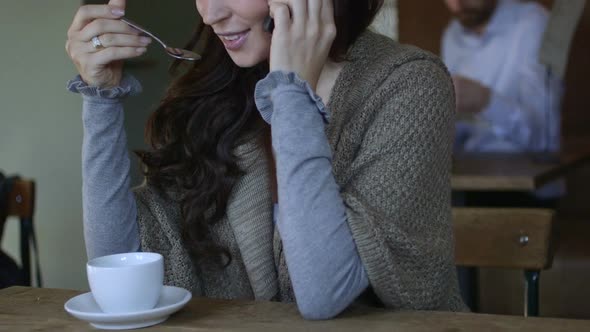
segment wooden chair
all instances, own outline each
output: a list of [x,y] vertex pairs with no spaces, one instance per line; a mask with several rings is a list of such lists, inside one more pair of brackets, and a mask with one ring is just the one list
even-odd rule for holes
[[553,252],[551,243],[554,211],[543,209],[480,208],[453,208],[453,217],[455,240],[455,261],[458,266],[473,267],[486,267],[516,269],[524,269],[525,283],[524,312],[526,316],[538,316],[539,310],[539,280],[540,272],[551,267],[553,256]]
[[37,283],[40,288],[42,283],[40,274],[38,257],[38,251],[33,229],[33,219],[35,207],[35,182],[31,180],[20,179],[16,179],[4,205],[6,208],[6,217],[16,217],[20,219],[20,244],[21,262],[23,270],[23,275],[24,281],[27,285],[31,285],[31,276],[30,247],[32,241],[36,257],[36,263]]

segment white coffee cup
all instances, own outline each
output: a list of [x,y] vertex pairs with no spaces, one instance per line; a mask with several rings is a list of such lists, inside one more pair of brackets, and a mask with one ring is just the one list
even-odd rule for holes
[[163,287],[164,269],[163,256],[157,253],[137,252],[111,255],[100,257],[90,260],[87,264],[87,275],[91,291],[95,300],[104,313],[128,313],[153,309],[158,301]]

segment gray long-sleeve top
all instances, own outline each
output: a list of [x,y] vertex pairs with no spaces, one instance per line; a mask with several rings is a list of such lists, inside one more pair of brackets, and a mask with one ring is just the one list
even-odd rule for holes
[[[330,318],[342,311],[368,286],[368,278],[360,259],[346,219],[345,207],[332,172],[330,148],[324,130],[329,117],[324,105],[307,84],[292,73],[272,72],[257,85],[256,101],[264,119],[271,124],[273,150],[276,160],[279,203],[278,214],[274,216],[285,250],[285,255],[298,305],[304,317],[315,319]],[[114,253],[140,250],[136,203],[130,188],[129,159],[126,144],[122,98],[141,91],[140,84],[132,77],[126,75],[119,87],[107,90],[88,87],[78,78],[69,84],[70,90],[83,94],[83,114],[84,134],[82,166],[83,180],[84,228],[87,251],[90,258]]]

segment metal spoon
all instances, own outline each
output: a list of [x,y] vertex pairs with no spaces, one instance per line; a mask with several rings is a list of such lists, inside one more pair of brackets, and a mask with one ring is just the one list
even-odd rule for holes
[[119,19],[124,22],[130,26],[140,31],[144,34],[151,37],[161,44],[164,49],[165,49],[166,53],[172,57],[179,59],[191,61],[196,61],[201,59],[200,55],[194,52],[187,50],[176,48],[170,47],[159,38],[155,35],[149,31],[138,24],[125,17]]

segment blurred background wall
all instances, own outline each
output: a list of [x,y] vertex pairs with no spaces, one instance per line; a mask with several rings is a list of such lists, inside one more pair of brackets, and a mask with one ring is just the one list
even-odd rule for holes
[[[66,30],[75,8],[79,2],[74,0],[46,1],[23,0],[2,2],[0,13],[0,40],[5,42],[0,53],[0,98],[2,102],[0,112],[0,169],[9,174],[17,174],[36,180],[38,186],[37,199],[36,224],[46,285],[52,287],[84,287],[83,274],[85,258],[82,235],[80,185],[80,144],[82,137],[80,121],[80,104],[78,98],[65,93],[65,81],[75,75],[64,51]],[[9,219],[3,241],[4,248],[18,259],[18,221]]]
[[[3,2],[0,6],[0,40],[4,41],[0,58],[0,170],[8,174],[18,174],[37,181],[37,198],[35,224],[39,242],[42,270],[46,287],[87,289],[85,269],[86,256],[82,232],[81,187],[81,98],[65,90],[66,82],[75,76],[75,70],[65,52],[66,33],[81,0],[21,0]],[[142,97],[127,100],[126,121],[130,149],[143,148],[143,128],[147,116],[157,103],[169,80],[167,69],[170,61],[156,45],[141,60],[130,62],[130,70],[145,84]],[[155,31],[172,44],[182,45],[190,35],[196,19],[196,12],[193,1],[129,0],[127,15]],[[3,249],[19,261],[18,220],[8,220],[2,244]],[[135,185],[141,179],[135,159],[133,169]]]

